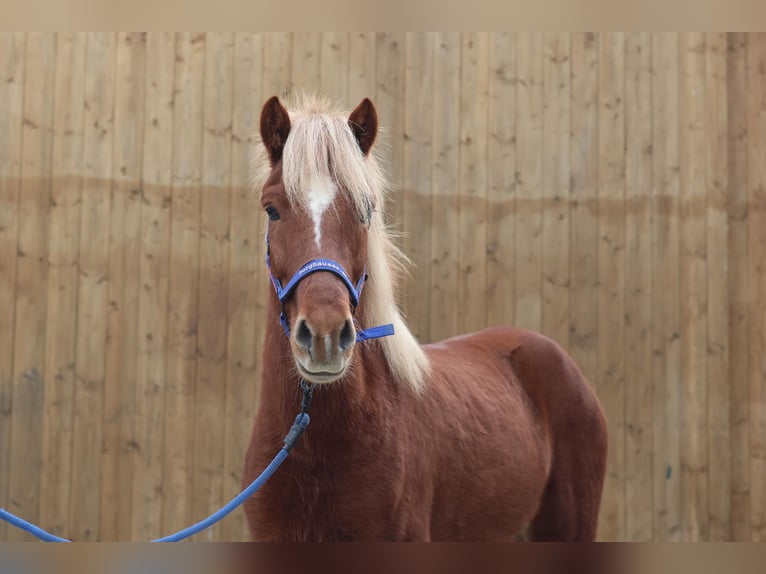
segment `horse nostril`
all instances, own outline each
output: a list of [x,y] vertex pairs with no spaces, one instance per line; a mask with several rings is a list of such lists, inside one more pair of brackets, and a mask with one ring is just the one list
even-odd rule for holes
[[307,351],[310,351],[312,343],[312,333],[306,321],[300,318],[297,328],[295,337],[297,343]]
[[349,319],[347,319],[341,332],[339,338],[339,343],[340,349],[344,351],[353,345],[356,339],[356,336],[352,321]]

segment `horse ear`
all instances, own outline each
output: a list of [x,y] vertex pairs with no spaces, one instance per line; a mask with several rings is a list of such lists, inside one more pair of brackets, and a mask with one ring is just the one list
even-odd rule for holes
[[374,143],[377,134],[378,124],[377,112],[373,103],[366,97],[353,111],[350,115],[348,122],[364,156],[368,154]]
[[267,150],[273,167],[281,158],[283,149],[290,131],[291,125],[289,115],[277,96],[272,96],[264,105],[261,113],[260,122],[260,132],[262,141]]

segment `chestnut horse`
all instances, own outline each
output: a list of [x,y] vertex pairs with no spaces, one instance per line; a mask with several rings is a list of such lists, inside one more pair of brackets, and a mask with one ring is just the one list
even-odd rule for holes
[[[395,283],[404,259],[394,245],[383,219],[386,185],[373,150],[378,128],[377,111],[367,98],[349,115],[335,110],[319,99],[306,98],[290,113],[275,96],[264,104],[260,120],[258,188],[267,219],[268,262],[275,290],[271,293],[265,337],[260,405],[246,456],[243,483],[248,485],[279,450],[300,406],[300,379],[315,384],[311,425],[275,476],[244,506],[252,538],[257,541],[512,541],[522,533],[533,540],[594,541],[605,472],[607,442],[605,417],[597,398],[574,362],[559,345],[538,333],[511,327],[491,328],[422,347],[408,329],[397,308]],[[355,332],[391,323],[394,335],[368,341]]]

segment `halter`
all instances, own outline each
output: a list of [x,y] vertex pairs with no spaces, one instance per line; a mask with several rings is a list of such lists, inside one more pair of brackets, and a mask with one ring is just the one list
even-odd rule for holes
[[[368,277],[365,266],[361,276],[357,282],[353,283],[341,265],[333,260],[321,258],[313,259],[303,264],[290,279],[284,287],[278,278],[274,275],[271,265],[269,235],[267,229],[266,242],[266,265],[268,269],[271,281],[281,305],[280,322],[287,337],[290,338],[290,329],[285,310],[285,301],[303,279],[316,272],[323,271],[329,272],[340,278],[348,290],[352,305],[352,313],[357,309],[364,284]],[[393,335],[395,330],[393,324],[386,324],[356,331],[356,341],[360,342],[372,339]]]

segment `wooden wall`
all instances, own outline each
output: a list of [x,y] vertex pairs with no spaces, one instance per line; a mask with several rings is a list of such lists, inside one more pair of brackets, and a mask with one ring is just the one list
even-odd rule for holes
[[[393,34],[321,33],[111,34],[0,34],[0,504],[54,532],[83,540],[144,540],[179,529],[206,515],[238,492],[243,456],[255,411],[266,292],[259,209],[248,188],[248,139],[267,96],[318,89],[352,107],[364,96],[372,96],[389,131],[385,156],[396,193],[388,218],[406,233],[401,242],[417,266],[403,296],[411,326],[424,342],[502,322],[542,330],[569,349],[598,392],[610,420],[610,458],[600,531],[605,540],[766,540],[766,34]],[[238,540],[247,537],[242,516],[237,512],[198,540]],[[0,525],[0,541],[28,538]]]

